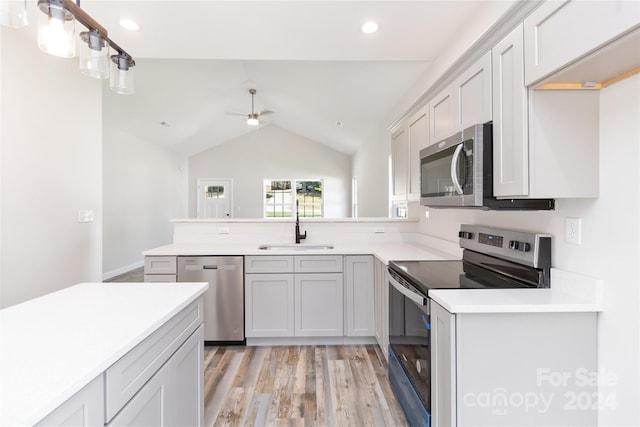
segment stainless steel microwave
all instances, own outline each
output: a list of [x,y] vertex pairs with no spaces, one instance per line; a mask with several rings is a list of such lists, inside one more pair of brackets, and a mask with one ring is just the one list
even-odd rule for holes
[[553,210],[556,202],[552,199],[496,199],[493,195],[493,133],[492,122],[471,126],[420,151],[420,160],[421,204],[430,207],[455,207],[512,210]]

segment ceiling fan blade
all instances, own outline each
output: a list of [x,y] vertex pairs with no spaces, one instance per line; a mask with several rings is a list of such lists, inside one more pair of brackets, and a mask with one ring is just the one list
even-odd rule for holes
[[271,114],[274,114],[274,112],[270,110],[263,110],[265,111],[258,112],[257,115],[260,116]]
[[248,117],[249,114],[236,112],[227,112],[224,114],[229,115],[239,116]]

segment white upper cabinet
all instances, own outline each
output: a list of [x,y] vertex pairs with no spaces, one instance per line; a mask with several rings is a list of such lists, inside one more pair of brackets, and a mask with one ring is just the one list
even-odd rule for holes
[[525,66],[525,81],[527,86],[534,84],[543,78],[596,49],[640,23],[640,2],[624,0],[601,0],[597,1],[575,0],[563,1],[547,1],[524,20]]
[[392,200],[406,200],[407,196],[408,182],[407,183],[408,171],[409,139],[408,129],[406,125],[403,125],[402,127],[392,134],[391,144],[392,162]]
[[492,119],[491,67],[491,52],[489,51],[479,60],[459,76],[455,81],[453,85],[453,89],[454,97],[453,101],[454,111],[454,132],[457,132],[475,124],[488,122]]
[[494,196],[499,197],[528,195],[529,180],[528,167],[529,158],[528,154],[527,97],[527,89],[524,83],[523,25],[521,24],[493,48],[492,53],[493,81],[492,89],[493,93],[493,134]]
[[429,104],[430,132],[430,140],[435,143],[454,134],[454,105],[453,86],[450,85],[433,98],[432,98]]
[[483,57],[458,76],[455,81],[437,95],[431,99],[429,104],[430,124],[430,140],[432,144],[442,140],[472,125],[490,121],[492,116],[491,69],[491,52],[487,52]]
[[408,200],[419,200],[420,196],[420,150],[427,147],[430,143],[429,132],[429,118],[428,114],[429,110],[428,106],[424,106],[409,120],[408,125],[409,142],[408,159],[409,164],[408,177]]

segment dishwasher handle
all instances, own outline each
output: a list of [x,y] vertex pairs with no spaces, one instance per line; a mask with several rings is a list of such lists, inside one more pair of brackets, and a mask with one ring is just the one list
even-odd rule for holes
[[208,270],[214,270],[218,269],[218,265],[186,265],[185,268],[186,271],[191,271]]

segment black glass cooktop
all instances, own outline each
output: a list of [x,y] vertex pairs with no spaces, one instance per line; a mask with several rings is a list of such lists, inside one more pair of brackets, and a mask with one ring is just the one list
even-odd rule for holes
[[[453,261],[389,261],[389,268],[427,296],[429,289],[462,289],[485,288],[519,288],[532,286],[520,280],[514,278],[512,274],[508,275],[478,266],[474,264],[460,260]],[[504,270],[504,266],[495,266],[500,267]],[[498,263],[501,261],[493,259]]]

